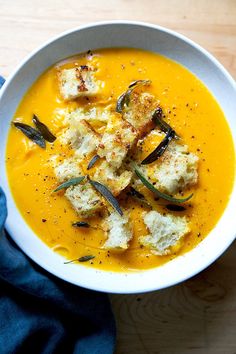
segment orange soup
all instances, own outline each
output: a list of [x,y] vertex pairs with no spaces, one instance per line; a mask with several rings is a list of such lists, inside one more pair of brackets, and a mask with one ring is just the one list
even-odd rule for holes
[[[32,119],[34,113],[45,124],[57,138],[65,127],[64,118],[66,112],[71,112],[79,108],[88,110],[98,106],[100,110],[110,108],[114,113],[118,98],[134,80],[151,80],[151,84],[139,89],[153,96],[162,110],[163,118],[179,136],[179,143],[188,147],[188,152],[199,158],[197,170],[198,176],[197,183],[190,185],[183,193],[180,189],[177,194],[168,193],[178,198],[193,195],[189,200],[177,205],[185,207],[176,209],[176,204],[154,197],[151,191],[143,185],[140,190],[144,199],[133,198],[128,186],[114,196],[124,212],[129,211],[129,222],[132,226],[132,237],[127,248],[118,251],[103,247],[107,237],[101,225],[101,211],[85,219],[78,214],[64,194],[65,190],[53,192],[60,183],[56,177],[52,161],[56,154],[61,163],[69,156],[73,155],[73,151],[58,138],[52,143],[46,143],[46,148],[41,148],[13,126],[10,128],[6,159],[9,182],[17,206],[25,220],[35,233],[39,237],[54,251],[62,254],[66,260],[77,260],[89,255],[94,257],[83,263],[87,266],[105,270],[124,271],[132,271],[160,266],[171,259],[192,249],[213,229],[225,209],[232,189],[234,176],[234,148],[229,128],[220,107],[205,86],[189,71],[177,63],[160,55],[136,49],[117,48],[99,50],[72,57],[50,68],[38,78],[25,95],[16,112],[13,120],[33,126]],[[173,247],[171,252],[161,255],[140,243],[140,237],[149,234],[141,214],[150,212],[150,209],[158,211],[162,216],[169,215],[184,218],[189,221],[189,230],[178,247]],[[91,64],[96,67],[95,78],[102,83],[100,92],[93,95],[83,95],[76,99],[64,100],[59,90],[58,81],[58,71]],[[135,158],[141,162],[158,145],[165,135],[164,131],[155,135],[155,127],[138,136],[129,159]],[[84,173],[93,176],[96,165],[89,170],[85,169],[94,154],[90,154],[84,158],[82,166]],[[100,137],[104,132],[104,122],[100,122],[96,128]],[[75,227],[74,223],[79,221],[86,223],[85,227]],[[222,170],[226,178],[222,181]],[[97,161],[98,167],[101,162]]]

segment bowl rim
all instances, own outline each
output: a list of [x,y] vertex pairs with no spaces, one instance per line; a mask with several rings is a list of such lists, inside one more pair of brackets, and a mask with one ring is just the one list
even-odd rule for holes
[[[123,25],[135,25],[157,30],[171,35],[190,45],[200,52],[212,62],[221,71],[232,86],[236,93],[236,83],[234,79],[219,61],[215,57],[202,47],[187,37],[179,33],[164,27],[150,23],[140,21],[118,20],[111,20],[109,21],[105,21],[93,22],[73,28],[56,35],[39,46],[25,57],[17,66],[9,76],[0,91],[0,102],[2,96],[10,83],[14,78],[14,77],[21,68],[24,65],[41,50],[48,46],[55,41],[60,39],[75,32],[94,27],[114,25],[118,24]],[[16,243],[26,255],[43,268],[52,274],[63,280],[82,287],[94,290],[111,293],[128,294],[142,292],[146,292],[163,289],[177,284],[188,279],[197,274],[214,262],[219,257],[220,257],[235,239],[235,234],[233,237],[226,241],[222,247],[210,257],[206,259],[201,259],[200,263],[194,266],[194,271],[191,266],[183,276],[177,276],[175,281],[168,281],[162,286],[155,286],[155,281],[153,286],[147,285],[143,286],[141,282],[138,282],[134,289],[124,290],[115,288],[114,290],[106,284],[102,284],[96,283],[96,286],[87,285],[88,282],[75,279],[64,274],[61,274],[60,270],[55,270],[50,264],[46,264],[39,259],[41,258],[29,252],[27,248],[23,247],[13,238]],[[11,228],[6,220],[6,229],[11,236]],[[157,268],[152,268],[154,269],[141,271],[139,273],[145,273],[154,271]],[[231,193],[230,200],[234,191],[236,195],[236,186],[234,181],[234,189]],[[101,271],[97,269],[92,269],[93,273],[95,271],[99,273]],[[208,237],[207,237],[199,244],[202,244]],[[107,273],[114,273],[105,271]]]
[[92,22],[69,29],[58,34],[52,37],[38,46],[22,59],[20,62],[12,72],[6,79],[5,77],[5,82],[0,92],[0,99],[9,83],[22,66],[30,60],[35,54],[55,41],[74,32],[93,27],[97,27],[107,25],[121,24],[130,25],[134,25],[152,28],[169,34],[189,44],[196,49],[201,52],[213,62],[224,74],[234,87],[236,91],[236,82],[232,76],[219,60],[214,57],[210,52],[194,41],[186,36],[176,31],[163,26],[156,25],[156,24],[143,21],[125,20],[109,20],[105,21],[98,21]]

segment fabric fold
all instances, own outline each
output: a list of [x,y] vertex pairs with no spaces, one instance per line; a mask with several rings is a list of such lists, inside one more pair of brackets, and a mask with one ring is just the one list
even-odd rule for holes
[[[45,271],[27,257],[16,245],[4,229],[7,213],[6,198],[0,187],[0,354],[20,353],[25,354],[29,353],[52,354],[56,353],[75,354],[110,354],[114,352],[115,340],[115,323],[107,294],[84,289],[65,282]],[[0,83],[4,82],[0,76]]]

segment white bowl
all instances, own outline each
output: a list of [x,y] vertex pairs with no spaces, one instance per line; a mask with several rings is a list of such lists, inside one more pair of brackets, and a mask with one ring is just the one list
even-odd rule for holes
[[26,223],[17,209],[8,184],[5,163],[5,151],[10,123],[18,105],[25,93],[42,72],[55,63],[65,58],[87,50],[108,47],[134,47],[160,53],[180,63],[190,70],[205,84],[215,97],[222,109],[230,126],[234,141],[236,143],[236,86],[234,80],[217,60],[202,48],[182,35],[155,25],[126,21],[113,21],[87,25],[67,32],[51,40],[35,51],[23,61],[8,79],[0,93],[0,180],[8,201],[8,216],[6,224],[6,228],[13,239],[22,250],[39,265],[51,273],[69,282],[86,288],[113,293],[133,293],[150,291],[167,287],[188,279],[208,266],[220,256],[234,240],[236,232],[236,183],[225,212],[215,227],[210,233],[196,248],[158,268],[130,273],[119,273],[96,270],[79,264],[66,266],[63,263],[64,259],[49,248],[38,238]]

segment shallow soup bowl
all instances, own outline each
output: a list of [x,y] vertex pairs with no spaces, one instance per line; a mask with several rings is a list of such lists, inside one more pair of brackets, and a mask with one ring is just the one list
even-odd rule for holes
[[[74,29],[62,34],[43,45],[24,60],[7,80],[0,92],[0,184],[6,195],[8,203],[8,216],[6,224],[6,229],[19,247],[34,261],[43,268],[58,277],[79,286],[95,290],[114,293],[135,293],[156,290],[170,286],[190,278],[208,266],[220,256],[234,240],[236,232],[236,186],[235,182],[228,205],[218,223],[206,238],[196,247],[190,251],[157,268],[147,270],[131,272],[115,272],[93,269],[80,264],[72,264],[66,268],[64,264],[64,258],[47,247],[26,223],[17,208],[10,190],[7,178],[5,162],[6,147],[10,123],[19,103],[34,81],[50,66],[67,57],[90,50],[113,47],[130,47],[139,48],[159,53],[176,61],[184,66],[197,76],[207,87],[216,99],[224,113],[230,127],[234,142],[236,142],[236,85],[232,78],[218,61],[205,50],[187,38],[170,30],[149,24],[125,21],[112,21],[92,24]],[[222,175],[222,182],[227,177]]]

